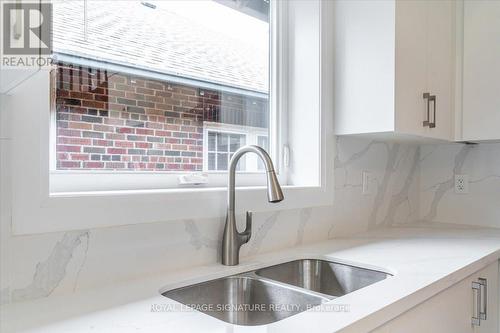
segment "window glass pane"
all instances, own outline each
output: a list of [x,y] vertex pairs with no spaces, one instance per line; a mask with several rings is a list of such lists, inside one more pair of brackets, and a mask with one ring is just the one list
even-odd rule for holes
[[208,150],[211,151],[215,151],[216,133],[214,132],[209,132],[208,135]]
[[266,150],[268,150],[268,137],[266,136],[258,136],[257,139],[257,145],[261,147]]
[[222,152],[227,152],[228,150],[229,138],[227,134],[223,133],[217,133],[217,151]]
[[[107,0],[83,1],[60,0],[53,3],[53,48],[57,62],[55,122],[56,146],[56,169],[61,170],[96,170],[172,172],[177,171],[201,171],[206,164],[208,169],[227,170],[229,152],[245,144],[245,134],[257,130],[269,130],[269,0],[244,1],[236,6],[230,1],[111,1]],[[203,138],[205,125],[215,123],[219,126],[238,126],[238,134],[208,134],[208,138]],[[208,151],[225,153],[226,158],[208,155]]]
[[234,152],[244,145],[245,145],[244,135],[231,135],[230,138],[230,151],[233,152]]
[[216,166],[215,153],[208,153],[208,170],[216,170]]
[[217,170],[227,170],[228,166],[228,154],[226,153],[218,153],[217,156]]

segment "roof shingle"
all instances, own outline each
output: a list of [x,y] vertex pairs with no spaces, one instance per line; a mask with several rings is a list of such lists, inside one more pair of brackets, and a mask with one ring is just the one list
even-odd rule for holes
[[54,52],[114,63],[217,84],[265,93],[268,93],[268,42],[266,37],[258,46],[248,43],[242,38],[238,38],[212,29],[208,26],[189,18],[180,15],[168,9],[168,1],[160,2],[156,9],[149,8],[136,1],[87,0],[87,39],[84,33],[84,2],[80,0],[60,0],[54,2],[53,42]]

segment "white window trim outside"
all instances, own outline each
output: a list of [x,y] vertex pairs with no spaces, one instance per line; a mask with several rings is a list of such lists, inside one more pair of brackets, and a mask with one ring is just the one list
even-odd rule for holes
[[[204,122],[203,127],[204,140],[203,149],[203,172],[216,172],[218,171],[208,170],[208,132],[212,132],[232,134],[243,135],[246,137],[246,145],[257,145],[259,136],[263,136],[268,137],[268,130],[264,128],[229,124],[210,122]],[[245,157],[247,159],[246,164],[246,170],[237,171],[240,174],[255,172],[260,172],[257,168],[258,159],[256,155],[252,154]],[[283,180],[287,180],[284,177]]]
[[[12,186],[12,228],[15,235],[73,230],[184,219],[223,218],[226,208],[226,189],[222,187],[203,188],[93,191],[56,193],[51,191],[49,183],[50,167],[50,81],[48,71],[43,69],[12,91],[5,101],[7,112],[3,115],[9,124],[11,178]],[[236,214],[242,214],[245,210],[266,211],[328,205],[333,204],[333,164],[334,148],[332,91],[333,91],[331,19],[331,3],[315,0],[292,2],[296,8],[284,10],[281,14],[288,27],[293,27],[287,38],[295,38],[295,52],[310,52],[318,55],[318,70],[310,77],[318,81],[299,95],[295,94],[296,87],[278,87],[277,98],[271,101],[281,109],[289,107],[281,133],[289,131],[289,140],[285,142],[284,136],[273,133],[271,139],[283,146],[290,146],[290,159],[293,167],[287,174],[288,186],[283,186],[285,200],[277,204],[269,204],[266,199],[266,189],[262,186],[252,187],[238,186],[237,192]],[[318,23],[318,50],[309,50],[299,43],[311,43],[311,19]],[[275,60],[278,66],[295,71],[300,70],[300,57],[294,57],[297,63],[289,64],[280,56]],[[279,82],[298,82],[301,80],[289,80],[284,70],[280,75]],[[113,182],[108,174],[100,174],[99,182]],[[271,120],[271,126],[283,121],[281,113]],[[286,169],[286,159],[280,158],[277,164]],[[142,182],[141,175],[136,174],[133,181]],[[311,106],[310,96],[318,102]],[[279,98],[288,96],[286,90],[293,98]],[[280,47],[286,42],[284,37]],[[264,177],[261,173],[254,177]]]

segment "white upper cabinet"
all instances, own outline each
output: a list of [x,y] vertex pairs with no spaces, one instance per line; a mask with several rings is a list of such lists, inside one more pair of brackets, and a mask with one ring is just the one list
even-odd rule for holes
[[[464,7],[459,8],[459,17],[463,18],[463,22],[459,19],[459,27],[462,23],[463,43],[462,48],[458,48],[458,59],[462,61],[462,107],[460,111],[460,99],[457,104],[457,140],[471,141],[494,140],[500,140],[500,1],[478,0],[471,1],[467,0],[460,4]],[[460,42],[462,36],[457,38]]]
[[384,133],[450,140],[454,139],[453,113],[453,85],[455,65],[455,1],[426,1],[418,0],[374,1],[342,0],[335,2],[335,92],[335,127],[337,135]]

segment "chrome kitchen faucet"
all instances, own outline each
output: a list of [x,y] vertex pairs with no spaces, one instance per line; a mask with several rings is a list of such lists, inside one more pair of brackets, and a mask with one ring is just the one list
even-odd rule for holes
[[258,146],[252,145],[247,145],[237,150],[234,154],[230,161],[228,173],[228,191],[227,214],[223,237],[222,250],[222,264],[231,266],[239,264],[239,251],[241,246],[249,241],[251,236],[252,213],[247,211],[246,216],[246,228],[242,233],[238,232],[236,227],[235,208],[235,173],[237,164],[240,158],[245,154],[251,152],[257,154],[264,163],[266,171],[267,181],[267,188],[268,202],[275,203],[282,201],[284,197],[273,166],[272,160],[265,150]]

